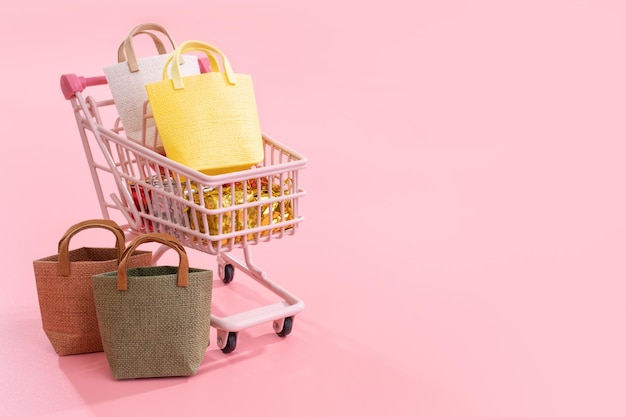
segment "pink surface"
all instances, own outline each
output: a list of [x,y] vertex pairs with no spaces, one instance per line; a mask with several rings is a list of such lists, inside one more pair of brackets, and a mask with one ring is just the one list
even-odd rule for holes
[[[626,367],[625,309],[626,164],[626,3],[617,0],[421,1],[189,1],[181,3],[113,0],[92,9],[85,1],[15,2],[0,18],[3,46],[1,121],[3,138],[2,271],[4,287],[0,294],[0,415],[16,417],[59,416],[332,416],[347,415],[525,417],[530,416],[623,416]],[[257,261],[274,279],[306,301],[290,336],[282,340],[264,325],[242,332],[237,350],[226,356],[218,350],[214,335],[199,373],[191,378],[113,381],[103,353],[57,358],[42,332],[31,261],[53,253],[61,234],[73,223],[100,215],[72,112],[59,87],[60,74],[101,75],[101,67],[114,62],[119,42],[135,24],[150,21],[166,26],[177,41],[194,38],[213,43],[226,52],[235,70],[253,74],[263,130],[308,156],[310,163],[303,173],[305,221],[296,236],[254,249]],[[248,301],[255,289],[236,279],[232,287],[216,291],[216,308],[226,309]],[[213,261],[193,253],[197,267]]]

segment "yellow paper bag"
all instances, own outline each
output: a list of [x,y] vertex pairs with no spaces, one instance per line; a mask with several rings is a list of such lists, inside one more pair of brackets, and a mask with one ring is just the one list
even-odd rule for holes
[[[155,122],[168,158],[208,175],[214,175],[247,169],[262,161],[264,154],[263,143],[251,75],[234,73],[226,56],[214,46],[200,41],[191,40],[181,43],[174,51],[163,69],[163,81],[147,84],[146,89]],[[195,51],[204,53],[209,57],[211,72],[183,77],[179,70],[179,62],[181,54]],[[167,72],[171,65],[171,80]]]

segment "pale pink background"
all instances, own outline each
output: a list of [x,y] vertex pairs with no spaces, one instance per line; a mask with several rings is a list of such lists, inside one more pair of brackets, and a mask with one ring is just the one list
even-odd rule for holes
[[[15,417],[60,416],[330,416],[349,415],[506,417],[549,416],[626,416],[625,262],[626,238],[626,4],[621,0],[432,0],[368,2],[356,1],[102,1],[13,2],[0,16],[3,61],[0,70],[2,153],[2,289],[0,293],[0,415]],[[272,277],[306,301],[305,311],[297,316],[292,336],[281,340],[266,326],[241,332],[238,349],[229,356],[218,351],[214,336],[198,375],[188,378],[114,382],[103,354],[58,358],[42,332],[31,261],[54,253],[60,235],[73,223],[100,215],[72,112],[59,89],[60,74],[99,75],[103,65],[115,62],[117,44],[135,24],[152,21],[164,24],[178,41],[195,38],[216,44],[228,54],[235,70],[253,75],[264,130],[310,158],[302,180],[308,193],[301,205],[306,220],[296,236],[254,249],[257,261]],[[250,295],[243,280],[232,287]],[[196,265],[205,266],[206,256],[193,256]]]

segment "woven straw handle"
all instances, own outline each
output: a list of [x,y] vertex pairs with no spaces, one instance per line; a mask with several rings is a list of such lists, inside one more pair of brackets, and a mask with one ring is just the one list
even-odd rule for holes
[[[176,46],[173,39],[167,30],[161,25],[154,23],[145,23],[138,25],[132,29],[126,38],[123,42],[123,50],[126,54],[130,72],[135,72],[139,71],[136,55],[132,44],[132,40],[135,35],[141,32],[154,31],[164,34],[169,40],[174,50]],[[118,62],[124,62],[119,60],[120,56],[118,51]]]
[[[149,35],[152,39],[159,55],[167,54],[167,50],[164,45],[160,37],[154,33],[149,31],[138,31],[134,36],[141,34]],[[122,41],[118,49],[118,63],[124,62],[126,61],[126,57],[124,49],[124,41]]]
[[116,248],[118,248],[118,261],[120,260],[125,246],[125,236],[123,230],[113,221],[106,219],[93,219],[77,223],[69,228],[60,240],[58,246],[58,252],[59,256],[58,265],[58,271],[61,276],[69,276],[70,272],[69,249],[69,244],[72,237],[79,232],[91,228],[101,228],[109,230],[114,233],[116,240]]
[[117,276],[117,289],[123,291],[128,290],[128,283],[127,264],[131,256],[139,245],[150,242],[157,242],[168,246],[177,251],[180,259],[177,276],[177,287],[188,287],[188,281],[189,263],[187,254],[184,248],[177,239],[169,235],[161,233],[148,233],[150,234],[139,235],[130,242],[122,254],[118,267]]
[[[211,72],[219,72],[223,72],[227,83],[233,85],[237,83],[236,77],[226,56],[219,49],[214,46],[204,42],[195,40],[189,40],[182,43],[174,50],[165,66],[163,73],[163,80],[167,80],[167,69],[171,62],[171,70],[172,79],[175,89],[184,89],[183,77],[180,72],[180,61],[184,52],[189,52],[196,51],[205,53],[209,59],[211,67]],[[215,56],[221,57],[222,66],[221,71],[218,66]]]

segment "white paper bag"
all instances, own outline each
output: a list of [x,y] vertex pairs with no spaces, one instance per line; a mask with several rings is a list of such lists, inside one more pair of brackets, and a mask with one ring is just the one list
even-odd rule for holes
[[[118,50],[118,63],[106,66],[103,69],[123,128],[127,137],[132,140],[163,154],[163,145],[158,137],[153,118],[147,118],[144,125],[144,114],[147,103],[147,94],[145,88],[145,84],[161,81],[163,77],[163,70],[169,56],[159,38],[150,31],[155,31],[164,34],[169,40],[173,50],[176,45],[167,30],[158,24],[147,23],[136,26],[128,35]],[[148,34],[153,38],[158,54],[153,56],[141,57],[136,57],[131,39],[138,34]],[[193,55],[185,55],[180,67],[181,73],[185,75],[192,75],[201,73],[197,57]]]

